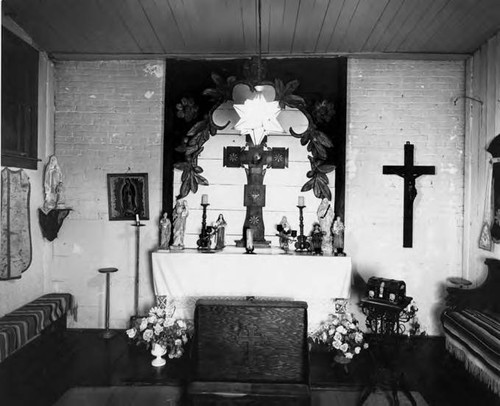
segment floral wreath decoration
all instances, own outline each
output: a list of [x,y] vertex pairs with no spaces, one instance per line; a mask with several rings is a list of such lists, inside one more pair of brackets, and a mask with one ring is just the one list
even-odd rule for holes
[[[286,107],[295,108],[305,115],[308,121],[308,128],[301,134],[294,132],[292,128],[289,129],[291,136],[300,139],[301,145],[306,146],[311,168],[306,174],[308,180],[301,188],[302,193],[313,190],[315,196],[321,199],[325,197],[331,200],[331,192],[328,186],[329,181],[327,175],[335,169],[335,165],[326,162],[328,155],[328,150],[334,147],[333,143],[327,135],[318,129],[312,118],[313,115],[318,123],[325,123],[331,120],[335,113],[333,103],[324,100],[313,105],[311,114],[307,111],[305,100],[300,96],[294,94],[299,85],[299,80],[293,80],[285,84],[279,79],[275,79],[274,82],[266,81],[257,84],[262,85],[269,85],[274,87],[276,94],[275,98],[282,110]],[[176,147],[176,151],[184,154],[184,161],[173,164],[175,168],[182,171],[180,191],[177,200],[186,196],[191,192],[196,193],[199,185],[207,186],[210,182],[200,174],[204,171],[198,164],[198,157],[204,149],[203,145],[220,130],[224,129],[229,125],[229,121],[224,125],[220,126],[214,123],[213,114],[223,103],[233,100],[232,92],[234,87],[239,84],[247,85],[253,93],[257,85],[255,82],[246,80],[237,80],[235,76],[230,76],[224,80],[219,74],[212,73],[211,77],[216,87],[205,89],[202,94],[211,98],[214,103],[208,114],[194,124],[187,132],[180,146]],[[188,109],[191,113],[194,108],[185,98],[177,107],[179,117],[183,117],[188,122],[195,118],[194,114],[187,115],[181,111]]]

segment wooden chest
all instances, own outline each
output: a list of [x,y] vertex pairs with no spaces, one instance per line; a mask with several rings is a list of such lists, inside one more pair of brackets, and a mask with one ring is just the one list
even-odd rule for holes
[[307,304],[303,302],[284,301],[200,300],[196,303],[195,324],[196,337],[194,350],[196,373],[196,379],[200,381],[266,382],[295,383],[308,383],[309,367],[307,336]]
[[379,277],[370,277],[367,282],[366,297],[371,300],[376,300],[388,302],[396,304],[402,303],[406,297],[406,286],[405,282],[401,280],[387,279]]

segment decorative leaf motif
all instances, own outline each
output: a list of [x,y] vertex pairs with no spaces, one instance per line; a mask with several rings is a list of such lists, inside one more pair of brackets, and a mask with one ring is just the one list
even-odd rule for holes
[[314,178],[311,178],[313,179],[309,179],[302,187],[301,190],[302,192],[306,192],[312,189],[314,184]]
[[187,181],[187,179],[183,182],[182,182],[179,195],[178,194],[177,199],[180,199],[188,195],[190,190],[190,182]]
[[293,80],[284,85],[280,79],[275,79],[275,85],[276,99],[282,109],[287,105],[291,107],[297,107],[305,105],[305,101],[302,97],[292,94],[298,87],[300,83],[298,80]]
[[209,184],[208,180],[204,177],[198,174],[195,174],[196,181],[200,184],[206,186],[210,185]]
[[[189,129],[181,145],[176,147],[176,151],[183,153],[186,161],[182,163],[175,163],[175,168],[183,171],[181,178],[182,182],[178,198],[185,197],[191,192],[196,193],[200,185],[209,185],[208,179],[200,175],[204,170],[197,163],[198,157],[204,149],[203,145],[212,136],[229,125],[229,121],[223,126],[219,126],[212,121],[212,113],[223,103],[228,100],[232,100],[232,89],[237,82],[235,76],[225,78],[213,72],[211,76],[216,88],[205,89],[202,94],[216,101],[208,114],[204,119],[197,122]],[[301,192],[312,190],[317,198],[327,198],[331,200],[331,192],[328,186],[329,181],[326,174],[334,170],[336,165],[324,163],[328,155],[328,149],[334,146],[330,138],[324,132],[317,130],[311,115],[306,109],[305,100],[300,96],[294,94],[300,84],[298,80],[293,80],[284,84],[282,80],[275,79],[274,84],[276,98],[281,108],[289,107],[299,109],[306,117],[308,121],[308,127],[302,134],[296,133],[291,127],[289,131],[292,136],[299,139],[302,146],[307,146],[307,150],[312,154],[308,156],[312,169],[306,173],[308,180],[302,187]],[[256,83],[246,83],[253,90]]]
[[216,86],[215,90],[214,88],[205,89],[202,94],[211,98],[214,100],[219,101],[230,100],[232,96],[231,94],[233,85],[237,79],[233,76],[228,77],[225,81],[221,76],[216,73],[212,73],[211,77]]
[[323,165],[319,165],[316,167],[318,171],[324,173],[329,173],[336,169],[335,165],[331,164],[321,164]]
[[[306,192],[312,189],[315,196],[321,199],[325,197],[331,200],[331,191],[328,186],[329,180],[325,173],[330,172],[335,169],[335,166],[330,164],[324,164],[322,160],[318,160],[312,156],[308,156],[309,162],[310,160],[311,170],[307,172],[307,177],[310,178],[302,187],[301,191]],[[308,147],[311,145],[310,143]]]

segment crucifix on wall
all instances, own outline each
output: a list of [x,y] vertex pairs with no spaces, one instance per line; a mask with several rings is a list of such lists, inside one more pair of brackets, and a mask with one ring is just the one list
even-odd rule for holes
[[403,233],[403,247],[412,247],[413,235],[413,203],[417,194],[416,183],[416,178],[422,175],[435,175],[435,166],[414,166],[414,145],[407,141],[404,147],[404,166],[383,166],[383,174],[390,175],[398,175],[404,179],[404,204]]
[[268,148],[266,144],[268,137],[264,137],[258,145],[254,143],[251,136],[246,135],[246,147],[225,147],[223,157],[223,167],[236,168],[244,167],[247,175],[247,183],[244,187],[244,206],[246,206],[246,216],[243,228],[243,236],[241,240],[235,241],[237,246],[245,246],[245,242],[246,236],[245,231],[250,227],[253,231],[253,242],[256,247],[269,247],[270,241],[265,240],[265,228],[263,218],[263,208],[266,202],[266,187],[263,183],[265,173],[267,168],[283,169],[288,166],[288,149],[278,147]]

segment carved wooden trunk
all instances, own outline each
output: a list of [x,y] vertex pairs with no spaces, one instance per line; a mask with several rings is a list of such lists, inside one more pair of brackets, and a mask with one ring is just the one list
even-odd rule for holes
[[188,390],[191,405],[247,404],[264,405],[309,405],[309,362],[307,338],[307,306],[306,302],[262,301],[245,301],[199,300],[196,305],[195,318],[196,337],[194,350],[196,374],[196,381],[191,384]]

